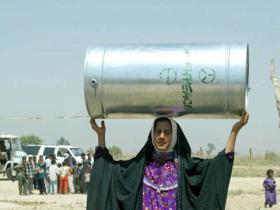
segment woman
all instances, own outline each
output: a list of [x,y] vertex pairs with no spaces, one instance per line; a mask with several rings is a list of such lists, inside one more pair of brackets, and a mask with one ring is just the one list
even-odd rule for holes
[[227,192],[231,174],[233,162],[233,154],[236,138],[239,131],[248,121],[248,115],[245,111],[240,120],[233,127],[231,132],[225,149],[218,154],[213,160],[205,160],[191,157],[191,150],[187,140],[178,124],[173,120],[167,117],[160,117],[155,120],[152,130],[145,145],[135,157],[127,161],[114,161],[106,148],[105,139],[105,134],[106,128],[103,120],[100,127],[96,124],[95,119],[91,119],[91,125],[98,135],[98,146],[96,150],[93,172],[91,178],[88,194],[87,203],[87,210],[112,210],[125,209],[123,210],[158,209],[199,210],[206,209],[208,210],[225,209]]

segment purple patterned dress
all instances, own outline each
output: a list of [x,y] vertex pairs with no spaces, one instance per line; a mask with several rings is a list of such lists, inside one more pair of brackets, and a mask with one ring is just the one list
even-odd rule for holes
[[[155,158],[151,158],[153,159],[149,162],[148,162],[145,168],[143,183],[143,195],[142,210],[176,210],[176,193],[178,184],[177,169],[178,161],[177,159],[173,160],[162,161]],[[229,152],[225,154],[228,160],[232,160],[234,157],[234,152]]]
[[[143,193],[142,210],[176,210],[176,193],[178,185],[177,169],[178,161],[177,159],[167,160],[159,159],[152,155],[152,157],[145,167],[143,182]],[[95,158],[99,157],[103,154],[105,150],[101,147],[96,147]],[[228,160],[232,160],[234,157],[234,152],[230,152],[225,154]]]
[[143,182],[143,195],[142,210],[176,210],[176,192],[178,184],[177,181],[177,176],[176,161],[172,160],[166,161],[162,163],[162,162],[153,158],[150,162],[146,165],[145,170]]
[[276,184],[274,179],[272,178],[266,178],[263,183],[263,185],[265,189],[265,202],[266,206],[267,204],[271,206],[277,204],[276,188]]

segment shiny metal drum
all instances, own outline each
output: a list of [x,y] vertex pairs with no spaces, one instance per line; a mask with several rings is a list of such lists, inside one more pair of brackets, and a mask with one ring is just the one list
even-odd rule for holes
[[248,77],[249,77],[248,44],[235,43],[233,44],[191,44],[149,45],[123,45],[94,47],[87,50],[84,67],[85,71],[84,83],[85,99],[89,115],[98,118],[150,118],[156,115],[180,116],[184,118],[235,118],[240,116],[247,105]]

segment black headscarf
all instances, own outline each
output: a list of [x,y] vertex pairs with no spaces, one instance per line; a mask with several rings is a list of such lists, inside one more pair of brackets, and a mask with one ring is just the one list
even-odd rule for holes
[[[178,186],[176,198],[178,210],[221,210],[225,209],[228,187],[232,169],[233,161],[227,159],[224,150],[219,153],[214,159],[208,160],[191,157],[191,149],[187,140],[179,125],[177,123],[177,142],[175,149],[178,156],[179,165],[178,170]],[[87,200],[87,210],[138,210],[142,209],[142,196],[144,171],[147,161],[149,161],[153,151],[152,137],[150,132],[147,142],[138,154],[132,159],[125,161],[114,161],[106,147],[101,155],[95,157],[94,165],[91,177]]]

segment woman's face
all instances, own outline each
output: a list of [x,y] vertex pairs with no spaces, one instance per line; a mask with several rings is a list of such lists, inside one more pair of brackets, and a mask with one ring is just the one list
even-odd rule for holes
[[166,121],[160,121],[156,123],[154,131],[154,144],[157,149],[158,150],[162,152],[167,151],[171,143],[172,137],[172,130],[170,122]]

